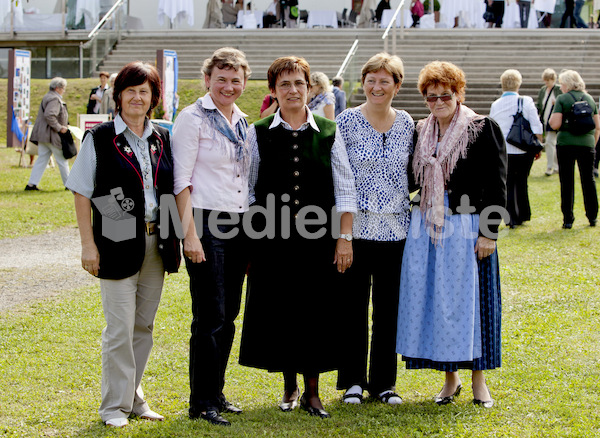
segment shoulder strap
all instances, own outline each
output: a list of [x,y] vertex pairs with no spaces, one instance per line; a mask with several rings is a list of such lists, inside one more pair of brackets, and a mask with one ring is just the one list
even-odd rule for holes
[[546,110],[547,105],[551,96],[552,96],[554,91],[554,87],[551,87],[553,88],[548,90],[548,95],[544,103],[541,113],[541,116],[542,118]]

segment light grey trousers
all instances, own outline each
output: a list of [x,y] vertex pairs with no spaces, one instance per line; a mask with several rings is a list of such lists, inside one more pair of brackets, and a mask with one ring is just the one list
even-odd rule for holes
[[157,235],[146,236],[146,251],[144,260],[140,271],[130,277],[119,280],[100,279],[103,308],[106,324],[102,334],[102,382],[101,389],[102,399],[99,411],[102,421],[120,417],[125,419],[131,414],[140,415],[149,409],[145,401],[141,386],[141,382],[153,343],[152,335],[155,317],[161,296],[164,276],[163,264],[157,248]]

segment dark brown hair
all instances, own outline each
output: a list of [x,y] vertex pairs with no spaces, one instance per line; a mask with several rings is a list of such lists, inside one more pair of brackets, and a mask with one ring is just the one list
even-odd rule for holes
[[151,105],[146,115],[150,116],[152,111],[159,103],[161,96],[161,81],[158,72],[155,67],[150,64],[139,61],[135,61],[128,64],[121,69],[115,80],[113,95],[116,112],[120,112],[122,108],[121,105],[121,94],[125,89],[129,87],[141,85],[148,81],[152,94]]
[[310,67],[308,63],[304,58],[293,56],[288,56],[286,57],[281,57],[275,60],[268,69],[268,86],[271,91],[275,91],[277,78],[284,72],[299,72],[303,73],[308,87],[310,88]]

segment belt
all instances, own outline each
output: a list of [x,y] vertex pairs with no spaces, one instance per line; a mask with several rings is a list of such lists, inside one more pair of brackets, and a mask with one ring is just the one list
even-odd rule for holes
[[156,234],[158,230],[158,226],[156,222],[146,222],[145,225],[145,230],[146,234],[151,235]]

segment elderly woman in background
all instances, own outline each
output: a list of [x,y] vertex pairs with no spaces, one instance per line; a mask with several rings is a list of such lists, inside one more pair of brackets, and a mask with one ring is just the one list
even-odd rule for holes
[[[247,127],[246,116],[235,103],[245,89],[251,71],[244,53],[230,46],[216,50],[204,63],[202,72],[208,93],[183,110],[177,118],[173,128],[173,146],[175,169],[175,195],[185,234],[183,244],[186,266],[190,279],[190,290],[192,301],[192,317],[190,347],[190,395],[189,418],[194,419],[201,418],[212,424],[226,426],[231,424],[219,414],[225,412],[240,414],[242,410],[227,400],[224,394],[225,372],[235,333],[234,321],[239,313],[243,282],[248,262],[247,245],[241,224],[244,214],[248,209],[248,180],[250,157],[245,141]],[[217,219],[228,224],[215,226]],[[192,208],[197,216],[192,220]],[[202,226],[196,230],[196,223]]]
[[112,73],[109,78],[109,87],[104,93],[102,97],[100,109],[100,114],[109,114],[111,119],[114,118],[115,106],[114,98],[113,97],[114,85],[117,75],[116,73]]
[[69,175],[69,169],[68,160],[64,158],[62,151],[62,144],[60,134],[66,133],[68,129],[68,113],[66,104],[62,98],[67,86],[67,81],[60,77],[55,77],[50,81],[49,90],[42,99],[31,135],[31,141],[38,145],[38,158],[34,163],[28,183],[25,188],[26,191],[39,191],[38,185],[49,162],[51,157],[54,156],[58,165],[63,183],[65,185]]
[[479,115],[463,104],[466,82],[464,72],[452,63],[435,61],[421,69],[417,87],[424,97],[431,114],[416,125],[417,137],[412,166],[419,193],[414,199],[419,205],[414,207],[403,257],[398,318],[397,352],[403,355],[407,369],[431,368],[445,372],[445,384],[434,400],[439,405],[447,404],[460,394],[462,386],[457,369],[472,369],[473,403],[489,408],[494,405],[482,371],[499,367],[501,360],[501,319],[500,282],[496,242],[501,213],[506,202],[506,152],[501,130],[493,120]]
[[[555,106],[549,122],[552,128],[559,131],[557,139],[557,153],[561,194],[561,209],[563,216],[563,228],[571,230],[575,218],[573,213],[574,197],[574,167],[576,161],[579,170],[585,209],[590,226],[596,226],[598,211],[598,200],[594,176],[594,148],[600,136],[600,120],[597,107],[592,97],[585,90],[585,84],[579,73],[573,70],[565,70],[559,74],[559,84],[563,94],[557,97]],[[590,129],[586,132],[573,132],[566,123],[574,103],[582,100],[586,100],[593,110],[593,120],[595,127]]]
[[[336,120],[347,150],[357,187],[358,211],[353,227],[354,263],[347,273],[343,311],[345,344],[336,388],[347,390],[342,399],[346,403],[360,404],[363,399],[363,390],[367,389],[374,398],[388,404],[399,404],[403,400],[394,392],[397,372],[397,357],[395,349],[400,273],[403,250],[408,229],[410,210],[407,169],[413,148],[414,121],[407,112],[392,108],[391,104],[401,87],[404,71],[401,59],[382,52],[372,57],[362,68],[362,83],[367,101],[361,106],[344,111]],[[373,308],[369,379],[367,373],[369,321],[369,302],[372,294]]]
[[[529,121],[532,131],[543,142],[542,134],[543,130],[533,99],[528,96],[519,96],[518,91],[522,82],[522,78],[519,70],[509,69],[500,76],[503,93],[501,97],[491,104],[490,117],[498,123],[505,139],[509,133],[519,105],[519,100],[522,100],[522,111],[525,118]],[[513,228],[531,219],[531,211],[528,193],[528,177],[534,160],[540,157],[522,150],[515,146],[507,143],[506,146],[508,157],[507,192],[507,209],[510,216],[509,227]]]
[[544,145],[547,161],[546,176],[550,176],[554,173],[558,173],[558,165],[556,155],[556,150],[557,132],[550,127],[548,122],[553,110],[556,101],[556,97],[562,93],[559,86],[556,84],[557,76],[555,71],[550,68],[546,68],[541,76],[545,84],[540,90],[538,94],[537,106],[538,114],[544,130]]
[[[122,427],[128,424],[128,417],[132,414],[148,420],[164,420],[163,416],[151,410],[146,403],[140,383],[151,351],[154,322],[162,292],[164,272],[177,272],[180,260],[180,246],[171,224],[159,224],[170,231],[165,239],[158,232],[159,211],[162,195],[173,195],[173,164],[168,130],[153,125],[148,118],[160,100],[161,86],[159,75],[153,66],[140,62],[132,62],[124,67],[116,77],[114,92],[117,113],[115,120],[97,125],[87,131],[66,186],[75,193],[75,207],[82,245],[82,266],[89,273],[100,278],[101,295],[106,324],[102,334],[102,401],[98,412],[107,426]],[[128,228],[127,222],[133,222],[133,228]]]
[[[344,298],[339,276],[351,266],[353,256],[351,239],[353,215],[356,211],[356,189],[344,143],[334,122],[313,114],[305,105],[310,87],[310,66],[304,59],[291,56],[275,59],[268,71],[268,84],[272,94],[279,101],[279,111],[257,122],[249,128],[248,143],[252,152],[250,183],[250,202],[257,213],[266,210],[274,212],[268,219],[264,213],[252,215],[252,228],[257,235],[252,247],[244,321],[240,351],[240,364],[284,374],[284,395],[279,406],[282,411],[290,411],[299,405],[311,415],[323,418],[331,416],[325,411],[319,395],[319,374],[339,368],[340,357],[338,308]],[[297,381],[297,372],[304,375],[305,388],[301,399]]]
[[318,115],[331,120],[335,120],[335,96],[332,92],[328,77],[323,72],[312,72],[310,78],[310,87],[308,107],[314,115]]

